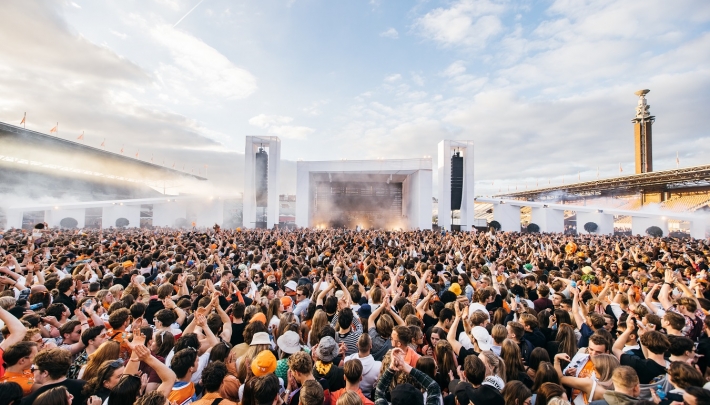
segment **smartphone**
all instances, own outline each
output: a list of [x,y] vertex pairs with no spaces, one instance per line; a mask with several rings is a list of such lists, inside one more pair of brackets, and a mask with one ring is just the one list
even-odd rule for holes
[[357,283],[358,282],[358,278],[357,275],[353,275],[353,281]]
[[570,285],[572,288],[576,288],[577,286],[576,282],[575,281],[571,281],[570,284]]
[[515,298],[515,302],[519,304],[521,301],[518,295],[516,295]]
[[37,304],[30,305],[30,310],[31,310],[35,311],[43,308],[43,303],[35,303]]

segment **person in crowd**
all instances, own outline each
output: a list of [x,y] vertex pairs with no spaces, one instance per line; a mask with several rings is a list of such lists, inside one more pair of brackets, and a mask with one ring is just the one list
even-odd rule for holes
[[362,380],[363,372],[363,366],[359,359],[347,360],[343,367],[343,371],[346,384],[345,388],[332,392],[331,396],[331,400],[337,402],[339,397],[346,392],[355,392],[360,398],[363,405],[374,405],[373,401],[372,401],[364,395],[360,388],[360,384]]

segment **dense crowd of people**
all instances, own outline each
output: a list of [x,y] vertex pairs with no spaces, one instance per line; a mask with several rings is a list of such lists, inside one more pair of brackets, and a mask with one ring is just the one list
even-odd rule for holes
[[347,230],[223,230],[216,226],[209,230],[134,229],[69,231],[56,229],[12,230],[0,234],[0,405],[186,405],[389,405],[710,405],[710,386],[706,386],[710,348],[709,241],[671,238],[522,233]]

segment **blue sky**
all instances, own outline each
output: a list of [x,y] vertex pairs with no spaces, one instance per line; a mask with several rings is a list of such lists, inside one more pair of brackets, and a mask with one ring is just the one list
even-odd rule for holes
[[[86,132],[86,143],[98,145],[106,137],[108,148],[141,149],[141,155],[195,167],[210,164],[215,180],[239,188],[245,135],[276,135],[282,138],[282,158],[289,161],[434,156],[440,139],[473,139],[476,146],[477,195],[493,195],[501,188],[577,180],[617,175],[620,162],[627,174],[633,170],[632,123],[638,88],[651,88],[648,100],[657,121],[654,130],[654,168],[674,168],[677,151],[683,167],[709,163],[710,145],[707,127],[703,122],[710,92],[710,2],[699,0],[549,1],[463,0],[439,1],[374,1],[276,0],[263,2],[216,0],[55,0],[9,0],[0,6],[0,84],[0,120],[13,123],[28,111],[28,127],[45,132],[58,120],[64,134]],[[285,163],[282,192],[294,192],[293,164]]]

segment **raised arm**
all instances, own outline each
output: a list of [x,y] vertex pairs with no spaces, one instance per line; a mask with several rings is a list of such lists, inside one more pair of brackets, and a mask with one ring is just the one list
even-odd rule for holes
[[635,330],[636,328],[633,317],[628,316],[626,323],[626,329],[617,339],[614,343],[612,348],[612,352],[616,357],[620,359],[623,353],[623,349],[626,344],[629,337]]
[[579,299],[579,292],[577,288],[571,289],[573,296],[573,300],[572,310],[575,321],[579,328],[585,323],[585,318],[580,314]]
[[6,351],[10,346],[23,340],[27,330],[25,326],[21,323],[19,319],[4,309],[0,307],[0,320],[2,320],[8,328],[9,334],[0,344],[0,349]]
[[672,288],[673,284],[673,274],[670,270],[666,270],[664,277],[664,283],[658,295],[658,299],[662,306],[665,311],[672,306],[672,302],[669,298],[670,292]]
[[[140,360],[153,369],[161,380],[161,381],[156,390],[161,393],[167,398],[169,395],[177,379],[175,373],[165,364],[153,356],[151,354],[148,348],[142,345],[134,347],[133,352],[139,361],[134,363],[139,364]],[[124,372],[128,375],[128,367],[133,366],[129,363]],[[133,362],[133,356],[129,362]]]

